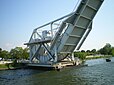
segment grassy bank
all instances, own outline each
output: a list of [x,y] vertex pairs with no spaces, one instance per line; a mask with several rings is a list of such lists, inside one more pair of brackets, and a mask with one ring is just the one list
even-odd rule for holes
[[4,68],[7,69],[7,66],[4,64],[0,64],[0,69]]
[[0,64],[0,70],[6,70],[11,68],[15,68],[14,67],[10,65],[8,67],[8,64]]
[[14,63],[8,63],[4,64],[0,64],[0,70],[4,70],[15,69],[22,68],[26,66],[26,64],[22,63],[16,63],[14,66]]
[[104,58],[111,58],[113,56],[109,55],[106,55],[102,56],[98,56],[90,57],[86,58],[86,60],[93,59]]

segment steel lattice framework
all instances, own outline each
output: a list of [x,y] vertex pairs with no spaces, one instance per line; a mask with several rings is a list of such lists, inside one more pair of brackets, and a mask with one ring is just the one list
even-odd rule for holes
[[80,2],[78,3],[76,11],[73,12],[56,20],[53,21],[39,27],[35,29],[34,30],[28,43],[25,43],[25,45],[28,45],[30,49],[30,62],[33,63],[37,63],[46,64],[55,63],[60,61],[66,58],[71,61],[74,61],[74,57],[73,52],[75,49],[78,50],[79,50],[86,38],[90,32],[92,28],[92,23],[93,19],[95,16],[100,7],[103,2],[103,0],[80,0]]

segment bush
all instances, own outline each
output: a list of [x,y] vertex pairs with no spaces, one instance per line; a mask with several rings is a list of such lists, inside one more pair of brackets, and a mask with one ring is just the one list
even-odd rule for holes
[[14,67],[18,66],[17,65],[17,59],[14,59],[12,65]]
[[75,51],[74,56],[79,58],[83,60],[86,58],[87,54],[88,53],[82,52],[76,52]]

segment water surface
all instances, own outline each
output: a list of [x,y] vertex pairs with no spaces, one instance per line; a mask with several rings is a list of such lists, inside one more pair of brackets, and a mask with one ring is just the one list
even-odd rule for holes
[[114,85],[114,58],[111,58],[112,62],[106,62],[105,59],[99,59],[89,60],[84,63],[88,64],[88,66],[86,67],[78,67],[78,68],[76,67],[63,69],[60,71],[44,71],[29,69],[10,70],[4,71],[0,71],[0,85]]

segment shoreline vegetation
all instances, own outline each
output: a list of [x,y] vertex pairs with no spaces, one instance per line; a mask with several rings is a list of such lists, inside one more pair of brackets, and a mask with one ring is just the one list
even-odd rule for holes
[[[11,63],[6,63],[0,64],[0,70],[13,70],[20,69],[26,67],[26,64],[24,63],[17,63],[17,61],[15,60]],[[88,58],[82,59],[80,60],[84,61],[93,59],[106,58],[111,58],[113,56],[109,55],[99,55],[101,56],[95,55],[97,56],[85,56]],[[1,62],[1,61],[0,60],[0,62]]]
[[6,64],[0,64],[0,71],[3,70],[12,70],[21,69],[26,67],[24,64],[24,67],[21,63],[21,65],[17,64],[20,65],[15,67],[11,66],[7,67]]
[[[3,69],[15,69],[24,67],[24,63],[20,62],[17,61],[24,60],[25,60],[25,61],[29,59],[29,52],[30,52],[28,48],[24,48],[24,49],[21,47],[16,47],[12,49],[9,51],[9,52],[5,50],[2,50],[2,48],[0,48],[0,70]],[[98,50],[94,49],[90,50],[86,50],[85,52],[85,50],[77,51],[74,52],[74,57],[78,57],[79,59],[83,61],[84,60],[94,59],[101,58],[109,58],[113,56],[114,56],[114,47],[112,47],[108,42],[104,47]],[[2,61],[6,61],[8,63],[1,63]],[[72,55],[70,54],[69,54],[70,56]]]
[[[12,61],[12,63],[7,63],[9,61],[5,61],[6,63],[0,64],[0,70],[13,70],[20,69],[26,67],[26,63],[19,63],[21,62],[17,63],[17,60],[13,60],[15,61]],[[0,62],[1,62],[1,61],[0,60]]]
[[87,57],[85,60],[97,59],[102,58],[110,58],[114,56],[110,55],[101,55],[103,56],[99,56]]

